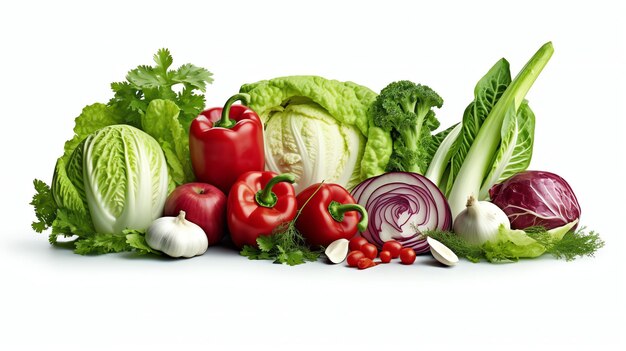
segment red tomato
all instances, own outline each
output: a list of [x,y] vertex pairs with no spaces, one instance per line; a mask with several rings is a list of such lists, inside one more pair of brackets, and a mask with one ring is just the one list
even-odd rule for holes
[[398,258],[400,254],[400,252],[402,248],[402,243],[401,245],[398,241],[393,240],[389,241],[388,241],[383,244],[382,249],[384,251],[388,251],[391,255],[392,258]]
[[347,259],[346,259],[349,266],[353,267],[357,267],[358,263],[358,262],[361,258],[365,258],[365,256],[363,252],[356,250],[357,251],[352,251],[348,254]]
[[377,264],[373,261],[370,259],[366,257],[364,257],[359,260],[357,265],[359,270],[365,269],[376,266]]
[[365,238],[357,236],[356,236],[349,241],[349,250],[352,251],[360,250],[362,246],[368,243],[368,242]]
[[390,262],[392,258],[392,254],[388,251],[384,251],[386,250],[380,252],[379,257],[382,263],[388,263]]
[[408,265],[413,264],[416,258],[416,254],[414,250],[411,248],[403,248],[400,252],[400,259],[402,264]]
[[372,260],[376,258],[378,254],[378,250],[377,250],[376,246],[370,243],[368,243],[360,247],[362,248],[359,250],[364,253],[365,257],[366,257]]

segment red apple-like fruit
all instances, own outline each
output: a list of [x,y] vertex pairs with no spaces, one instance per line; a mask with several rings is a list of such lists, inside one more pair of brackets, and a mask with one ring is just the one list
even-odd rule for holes
[[164,216],[177,216],[181,210],[186,211],[186,219],[196,224],[202,228],[207,236],[209,245],[217,244],[224,235],[225,229],[227,199],[224,193],[216,187],[212,185],[204,183],[187,183],[176,188],[167,198],[164,208]]

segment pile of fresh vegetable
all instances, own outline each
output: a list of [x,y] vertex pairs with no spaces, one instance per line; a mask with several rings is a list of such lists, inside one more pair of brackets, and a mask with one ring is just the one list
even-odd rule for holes
[[402,264],[412,264],[418,254],[429,253],[445,266],[454,266],[461,256],[471,261],[508,262],[549,254],[567,260],[592,255],[604,244],[597,233],[578,228],[581,210],[573,190],[562,177],[546,171],[527,171],[533,152],[535,117],[525,96],[553,54],[552,43],[544,44],[513,79],[506,59],[499,60],[476,84],[474,97],[459,122],[441,130],[434,111],[443,107],[443,98],[430,87],[406,80],[389,83],[379,94],[361,85],[313,76],[289,76],[244,85],[221,107],[205,109],[204,91],[212,80],[210,71],[187,63],[173,70],[171,53],[163,48],[154,56],[155,66],[140,66],[128,72],[125,82],[111,84],[114,94],[108,103],[89,104],[75,120],[74,137],[65,143],[63,155],[57,160],[50,185],[35,179],[35,194],[32,201],[37,219],[32,226],[38,233],[50,229],[49,243],[69,242],[77,254],[97,254],[130,251],[139,254],[165,254],[172,257],[191,257],[204,254],[211,245],[233,245],[243,256],[293,265],[318,260],[322,253],[333,263],[347,261],[347,265],[364,269],[399,258]]

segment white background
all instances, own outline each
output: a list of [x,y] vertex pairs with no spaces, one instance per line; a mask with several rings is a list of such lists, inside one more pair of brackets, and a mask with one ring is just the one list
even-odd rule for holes
[[[184,1],[108,2],[13,1],[0,4],[1,196],[0,287],[0,350],[183,349],[320,349],[408,349],[611,350],[623,349],[625,317],[624,202],[626,37],[624,21],[625,8],[616,1],[543,1],[401,2],[388,0],[371,2],[318,1],[305,3],[269,1],[204,4]],[[428,257],[420,257],[414,266],[392,264],[362,271],[318,263],[292,267],[249,261],[224,248],[210,248],[204,256],[188,260],[140,258],[123,255],[84,257],[48,245],[46,235],[38,235],[30,229],[32,178],[50,181],[55,160],[62,153],[63,143],[72,136],[73,120],[85,105],[110,99],[109,82],[123,80],[127,70],[150,62],[158,47],[171,48],[175,66],[189,62],[212,70],[216,82],[207,89],[207,105],[220,105],[244,83],[292,74],[313,74],[360,83],[378,91],[393,80],[408,79],[431,86],[446,100],[437,116],[445,127],[459,121],[479,78],[502,56],[510,61],[513,75],[544,42],[552,40],[556,53],[527,96],[537,117],[534,157],[530,168],[556,172],[570,182],[583,208],[582,224],[600,232],[607,244],[596,256],[569,263],[546,258],[506,265],[474,264],[464,261],[453,269],[440,268]]]

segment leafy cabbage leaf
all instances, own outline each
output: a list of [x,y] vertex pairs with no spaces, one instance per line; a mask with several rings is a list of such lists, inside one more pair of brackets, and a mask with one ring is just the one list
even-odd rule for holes
[[250,100],[248,106],[258,113],[265,126],[266,168],[276,172],[293,172],[296,176],[296,188],[301,190],[310,185],[324,180],[338,183],[348,188],[357,184],[365,178],[362,172],[362,160],[369,128],[367,110],[376,97],[375,93],[367,88],[351,82],[342,82],[315,76],[289,76],[242,85],[240,92],[250,94]]

